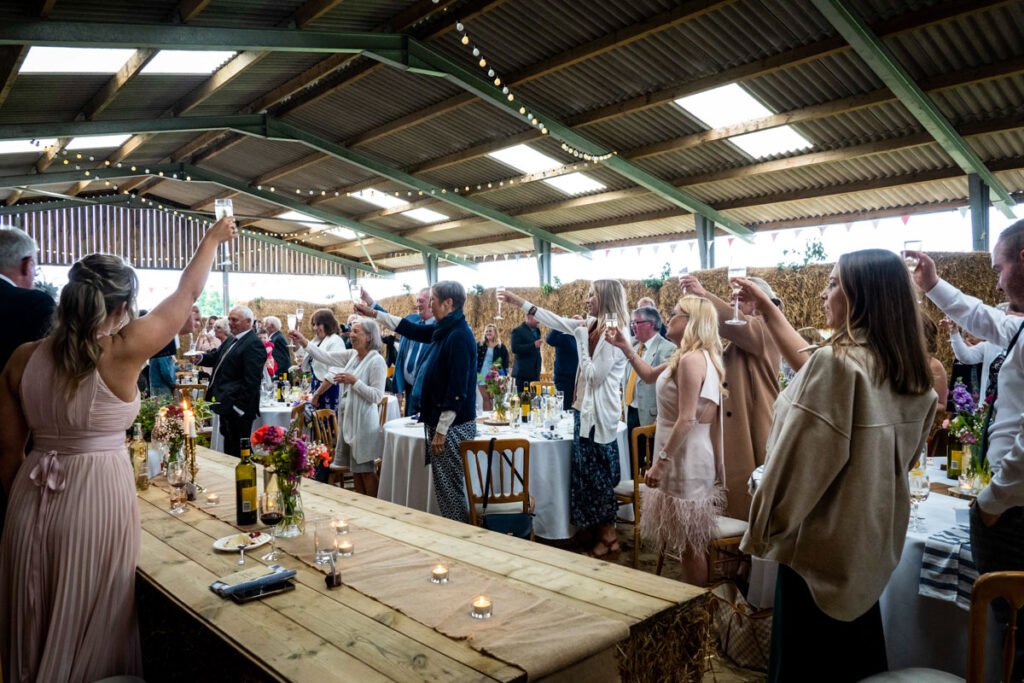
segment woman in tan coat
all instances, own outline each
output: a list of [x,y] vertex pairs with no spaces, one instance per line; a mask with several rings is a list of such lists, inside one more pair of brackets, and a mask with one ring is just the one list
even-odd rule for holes
[[[680,285],[688,292],[707,299],[715,306],[719,320],[719,334],[729,342],[722,356],[725,375],[723,386],[729,393],[723,404],[722,450],[725,462],[727,495],[726,517],[748,520],[750,504],[747,482],[753,470],[764,463],[766,445],[772,419],[772,406],[779,391],[780,356],[776,344],[768,331],[756,300],[742,293],[733,295],[733,300],[728,302],[705,290],[697,278],[690,274],[679,278]],[[766,293],[766,301],[771,299],[776,307],[779,303],[767,282],[758,278],[752,278]],[[733,302],[738,295],[738,316],[746,324],[736,325],[726,323],[734,314]]]
[[[909,517],[910,500],[907,473],[925,444],[936,407],[921,322],[906,267],[895,253],[875,249],[848,253],[840,258],[821,295],[826,321],[835,332],[828,343],[807,357],[795,352],[801,337],[775,312],[767,323],[791,365],[799,369],[792,382],[778,397],[769,441],[765,474],[753,498],[749,528],[740,546],[745,552],[780,563],[776,589],[768,682],[818,680],[824,675],[830,681],[857,681],[887,669],[885,643],[878,600],[901,555]],[[742,280],[743,291],[750,296],[754,286]]]

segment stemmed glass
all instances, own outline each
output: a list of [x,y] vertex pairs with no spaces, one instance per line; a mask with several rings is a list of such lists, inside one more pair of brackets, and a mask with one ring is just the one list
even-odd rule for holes
[[359,301],[361,297],[362,291],[362,287],[357,282],[353,280],[349,285],[351,299],[355,303]]
[[260,521],[268,526],[267,531],[271,536],[271,550],[260,558],[267,562],[275,562],[280,558],[280,553],[276,548],[277,526],[284,518],[284,501],[282,492],[278,489],[260,494],[258,503],[259,509]]
[[503,295],[505,292],[505,287],[503,286],[496,287],[497,307],[497,315],[493,317],[496,320],[504,320],[501,314],[501,310],[503,299]]
[[[908,255],[909,251],[920,252],[922,248],[922,240],[908,240],[904,242],[904,248],[902,255],[912,279],[915,271],[919,264],[919,257]],[[915,286],[915,297],[918,304],[922,303],[922,291]]]
[[185,487],[188,481],[188,473],[183,458],[167,463],[167,481],[172,487],[170,500],[171,506],[169,513],[177,515],[185,511],[187,498],[186,496]]
[[605,328],[606,334],[611,332],[613,330],[617,330],[619,327],[619,322],[615,313],[611,313],[606,315],[605,322]]
[[[287,314],[287,321],[288,327],[290,331],[297,331],[296,322],[296,314]],[[290,348],[295,348],[295,344],[289,336],[289,342],[287,346]]]
[[302,322],[304,313],[304,309],[302,306],[298,306],[295,313],[296,325],[295,329],[301,331]]
[[732,289],[732,293],[734,304],[734,313],[733,318],[725,321],[725,324],[738,326],[747,324],[746,321],[739,317],[739,298],[740,288],[732,283],[735,278],[746,278],[746,267],[741,265],[730,265],[728,269],[728,276]]
[[[233,201],[230,199],[215,199],[214,204],[215,216],[218,221],[226,216],[233,216]],[[232,261],[229,255],[227,243],[221,244],[221,263],[217,265],[226,266],[231,265]]]
[[[689,274],[689,270],[687,266],[683,266],[678,269],[677,276],[680,279],[688,275]],[[682,293],[684,296],[688,294],[687,289],[684,285],[682,288]]]
[[930,484],[927,471],[922,461],[915,464],[914,468],[909,472],[909,486],[911,498],[911,508],[912,512],[911,521],[911,527],[914,531],[923,532],[925,528],[922,523],[923,518],[919,512],[919,504],[928,498],[930,491]]

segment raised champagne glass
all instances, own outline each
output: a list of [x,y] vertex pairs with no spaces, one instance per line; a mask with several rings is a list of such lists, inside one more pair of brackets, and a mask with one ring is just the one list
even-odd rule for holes
[[741,265],[730,265],[728,269],[728,276],[732,289],[732,293],[734,312],[733,318],[725,321],[725,324],[732,325],[745,325],[747,322],[739,317],[739,294],[741,290],[737,285],[733,284],[733,280],[737,278],[746,278],[746,267]]
[[505,292],[505,286],[499,286],[496,288],[497,306],[497,315],[493,316],[495,320],[504,320],[501,314],[502,302],[502,296]]

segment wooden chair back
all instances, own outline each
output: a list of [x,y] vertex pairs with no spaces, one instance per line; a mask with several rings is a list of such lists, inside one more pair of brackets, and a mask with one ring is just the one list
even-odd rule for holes
[[389,403],[389,398],[386,394],[383,399],[379,403],[379,424],[382,428],[387,420],[388,405]]
[[321,443],[325,445],[333,452],[337,445],[339,431],[337,417],[336,413],[330,409],[320,409],[314,412],[313,429],[314,438]]
[[554,389],[554,383],[550,381],[530,381],[529,387],[532,394],[536,394],[539,392],[547,393],[550,386],[553,391]]
[[634,474],[634,494],[638,499],[640,486],[645,482],[646,471],[653,465],[654,455],[653,451],[656,426],[652,424],[634,429],[631,436],[631,450],[632,466]]
[[308,434],[312,431],[311,426],[306,423],[305,403],[300,403],[293,407],[290,414],[290,420],[298,434]]
[[[495,439],[493,450],[488,454],[489,439],[463,441],[459,445],[469,502],[470,523],[481,526],[481,511],[487,477],[487,462],[491,459],[489,509],[493,506],[512,507],[508,504],[522,504],[522,512],[532,512],[532,504],[529,487],[530,442],[523,438]],[[516,477],[513,467],[520,475],[522,482]]]
[[986,628],[990,604],[995,600],[1004,599],[1009,606],[1010,620],[1004,642],[1001,660],[1003,674],[999,680],[1010,681],[1014,660],[1018,612],[1024,605],[1024,571],[1001,571],[982,575],[974,584],[971,597],[968,638],[967,683],[982,683],[986,680],[985,671],[985,652]]

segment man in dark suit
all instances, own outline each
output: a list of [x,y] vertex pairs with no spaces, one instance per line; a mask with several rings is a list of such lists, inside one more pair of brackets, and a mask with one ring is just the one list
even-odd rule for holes
[[252,329],[253,314],[250,308],[236,307],[228,314],[228,324],[233,337],[214,350],[204,355],[198,365],[214,367],[206,398],[217,403],[213,408],[219,417],[220,431],[224,438],[224,449],[227,454],[240,456],[240,438],[249,438],[253,421],[259,415],[260,397],[260,386],[267,357],[265,346]]
[[[55,307],[55,301],[45,292],[34,289],[34,281],[38,248],[34,240],[21,229],[0,227],[0,317],[9,323],[4,334],[0,336],[0,371],[2,371],[13,351],[22,344],[40,339],[49,333]],[[0,532],[3,528],[7,500],[4,491],[0,487]]]
[[264,329],[268,336],[269,341],[273,344],[272,355],[277,366],[277,372],[276,377],[281,378],[287,376],[288,370],[292,364],[287,339],[281,330],[281,322],[279,318],[275,316],[268,316],[263,319]]
[[541,354],[540,349],[544,342],[540,337],[537,320],[533,315],[527,314],[525,322],[513,330],[511,336],[511,349],[515,356],[512,371],[512,375],[519,387],[528,388],[530,382],[539,380],[541,369]]
[[[419,395],[413,396],[421,361],[425,359],[430,349],[430,344],[403,338],[399,344],[395,366],[394,378],[395,390],[405,394],[405,414],[409,416],[419,414]],[[432,324],[434,320],[430,307],[430,288],[422,288],[415,298],[416,312],[403,318],[414,324]],[[368,306],[382,312],[387,313],[365,290],[361,290],[361,299]]]
[[555,349],[553,380],[557,391],[563,392],[563,410],[570,410],[574,401],[575,384],[578,365],[578,354],[575,336],[552,329],[548,333],[544,342]]
[[34,289],[34,280],[38,247],[33,239],[20,229],[0,227],[0,317],[10,323],[4,334],[0,336],[0,371],[4,366],[16,347],[24,343],[41,339],[49,332],[55,307],[55,301],[45,292]]

